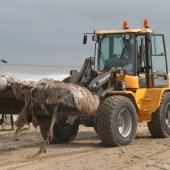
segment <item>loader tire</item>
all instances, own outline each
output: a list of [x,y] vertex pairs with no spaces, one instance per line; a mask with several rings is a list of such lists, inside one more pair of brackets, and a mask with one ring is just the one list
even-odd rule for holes
[[61,143],[68,142],[74,140],[74,139],[76,136],[78,132],[79,128],[79,124],[78,120],[75,120],[74,124],[72,125],[69,124],[64,121],[61,120],[60,122],[54,125],[53,132],[53,138],[52,143]]
[[[51,141],[49,142],[51,143],[55,143],[55,144],[59,143],[68,142],[74,140],[74,139],[76,136],[78,132],[79,126],[79,124],[77,120],[76,120],[73,125],[65,124],[65,122],[61,121],[57,124],[54,125],[53,130],[53,136]],[[51,118],[47,117],[45,117],[40,119],[39,118],[39,122],[40,130],[41,134],[44,140],[48,138],[47,137],[51,122]]]
[[165,138],[169,136],[170,136],[170,93],[164,93],[162,97],[162,99],[159,107],[157,111],[152,114],[152,118],[150,122],[147,123],[148,127],[149,130],[152,136],[156,138]]
[[105,146],[113,147],[114,146],[118,146],[130,144],[134,139],[136,135],[137,125],[137,117],[136,110],[132,102],[129,98],[123,96],[117,95],[106,98],[103,102],[102,102],[99,108],[97,116],[97,130],[100,138],[102,142]]

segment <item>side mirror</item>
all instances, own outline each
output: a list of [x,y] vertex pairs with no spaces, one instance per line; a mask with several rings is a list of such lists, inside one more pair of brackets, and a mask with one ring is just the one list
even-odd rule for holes
[[87,35],[84,34],[83,43],[84,44],[88,43],[87,42]]

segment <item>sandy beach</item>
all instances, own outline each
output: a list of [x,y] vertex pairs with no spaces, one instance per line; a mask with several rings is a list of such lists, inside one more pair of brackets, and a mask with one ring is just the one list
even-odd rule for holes
[[147,129],[146,124],[140,123],[138,126],[138,131],[137,136],[133,143],[127,146],[113,148],[109,148],[102,146],[101,142],[98,136],[92,128],[88,128],[81,126],[78,134],[75,140],[69,143],[59,144],[51,144],[47,146],[47,152],[42,154],[38,157],[34,157],[35,153],[39,150],[39,147],[43,141],[40,134],[39,130],[32,127],[28,128],[26,125],[24,130],[20,132],[17,138],[14,131],[7,131],[11,126],[5,126],[6,131],[0,131],[0,170],[21,170],[25,169],[38,170],[44,170],[48,169],[55,170],[67,170],[72,169],[76,170],[80,169],[84,170],[101,169],[106,169],[110,170],[117,169],[140,169],[140,170],[144,169],[155,170],[159,169],[170,170],[170,138],[160,139],[152,139]]

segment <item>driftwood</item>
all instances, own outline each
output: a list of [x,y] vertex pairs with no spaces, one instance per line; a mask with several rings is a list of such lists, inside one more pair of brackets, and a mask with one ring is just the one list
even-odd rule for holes
[[[92,95],[90,91],[85,88],[78,85],[73,84],[69,83],[64,83],[64,82],[51,79],[43,79],[37,82],[25,81],[18,80],[18,79],[3,77],[3,83],[0,83],[2,86],[1,90],[5,90],[6,86],[10,87],[13,91],[14,95],[17,99],[22,99],[25,104],[20,113],[18,119],[16,123],[17,128],[17,132],[21,128],[28,123],[27,116],[28,118],[28,114],[32,114],[32,122],[35,127],[37,127],[38,123],[34,109],[38,105],[41,109],[43,114],[51,115],[52,117],[51,125],[49,130],[48,137],[43,146],[52,138],[53,128],[54,124],[58,122],[59,116],[59,112],[63,112],[69,116],[69,114],[82,115],[94,115],[99,105],[99,99],[96,95]],[[47,107],[52,106],[52,113],[49,113]],[[61,109],[58,111],[59,107]]]

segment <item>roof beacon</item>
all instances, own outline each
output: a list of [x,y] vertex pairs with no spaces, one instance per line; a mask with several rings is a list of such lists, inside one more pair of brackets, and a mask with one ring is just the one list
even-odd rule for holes
[[123,29],[129,29],[128,21],[123,21]]
[[144,28],[149,28],[150,24],[149,20],[144,20]]

